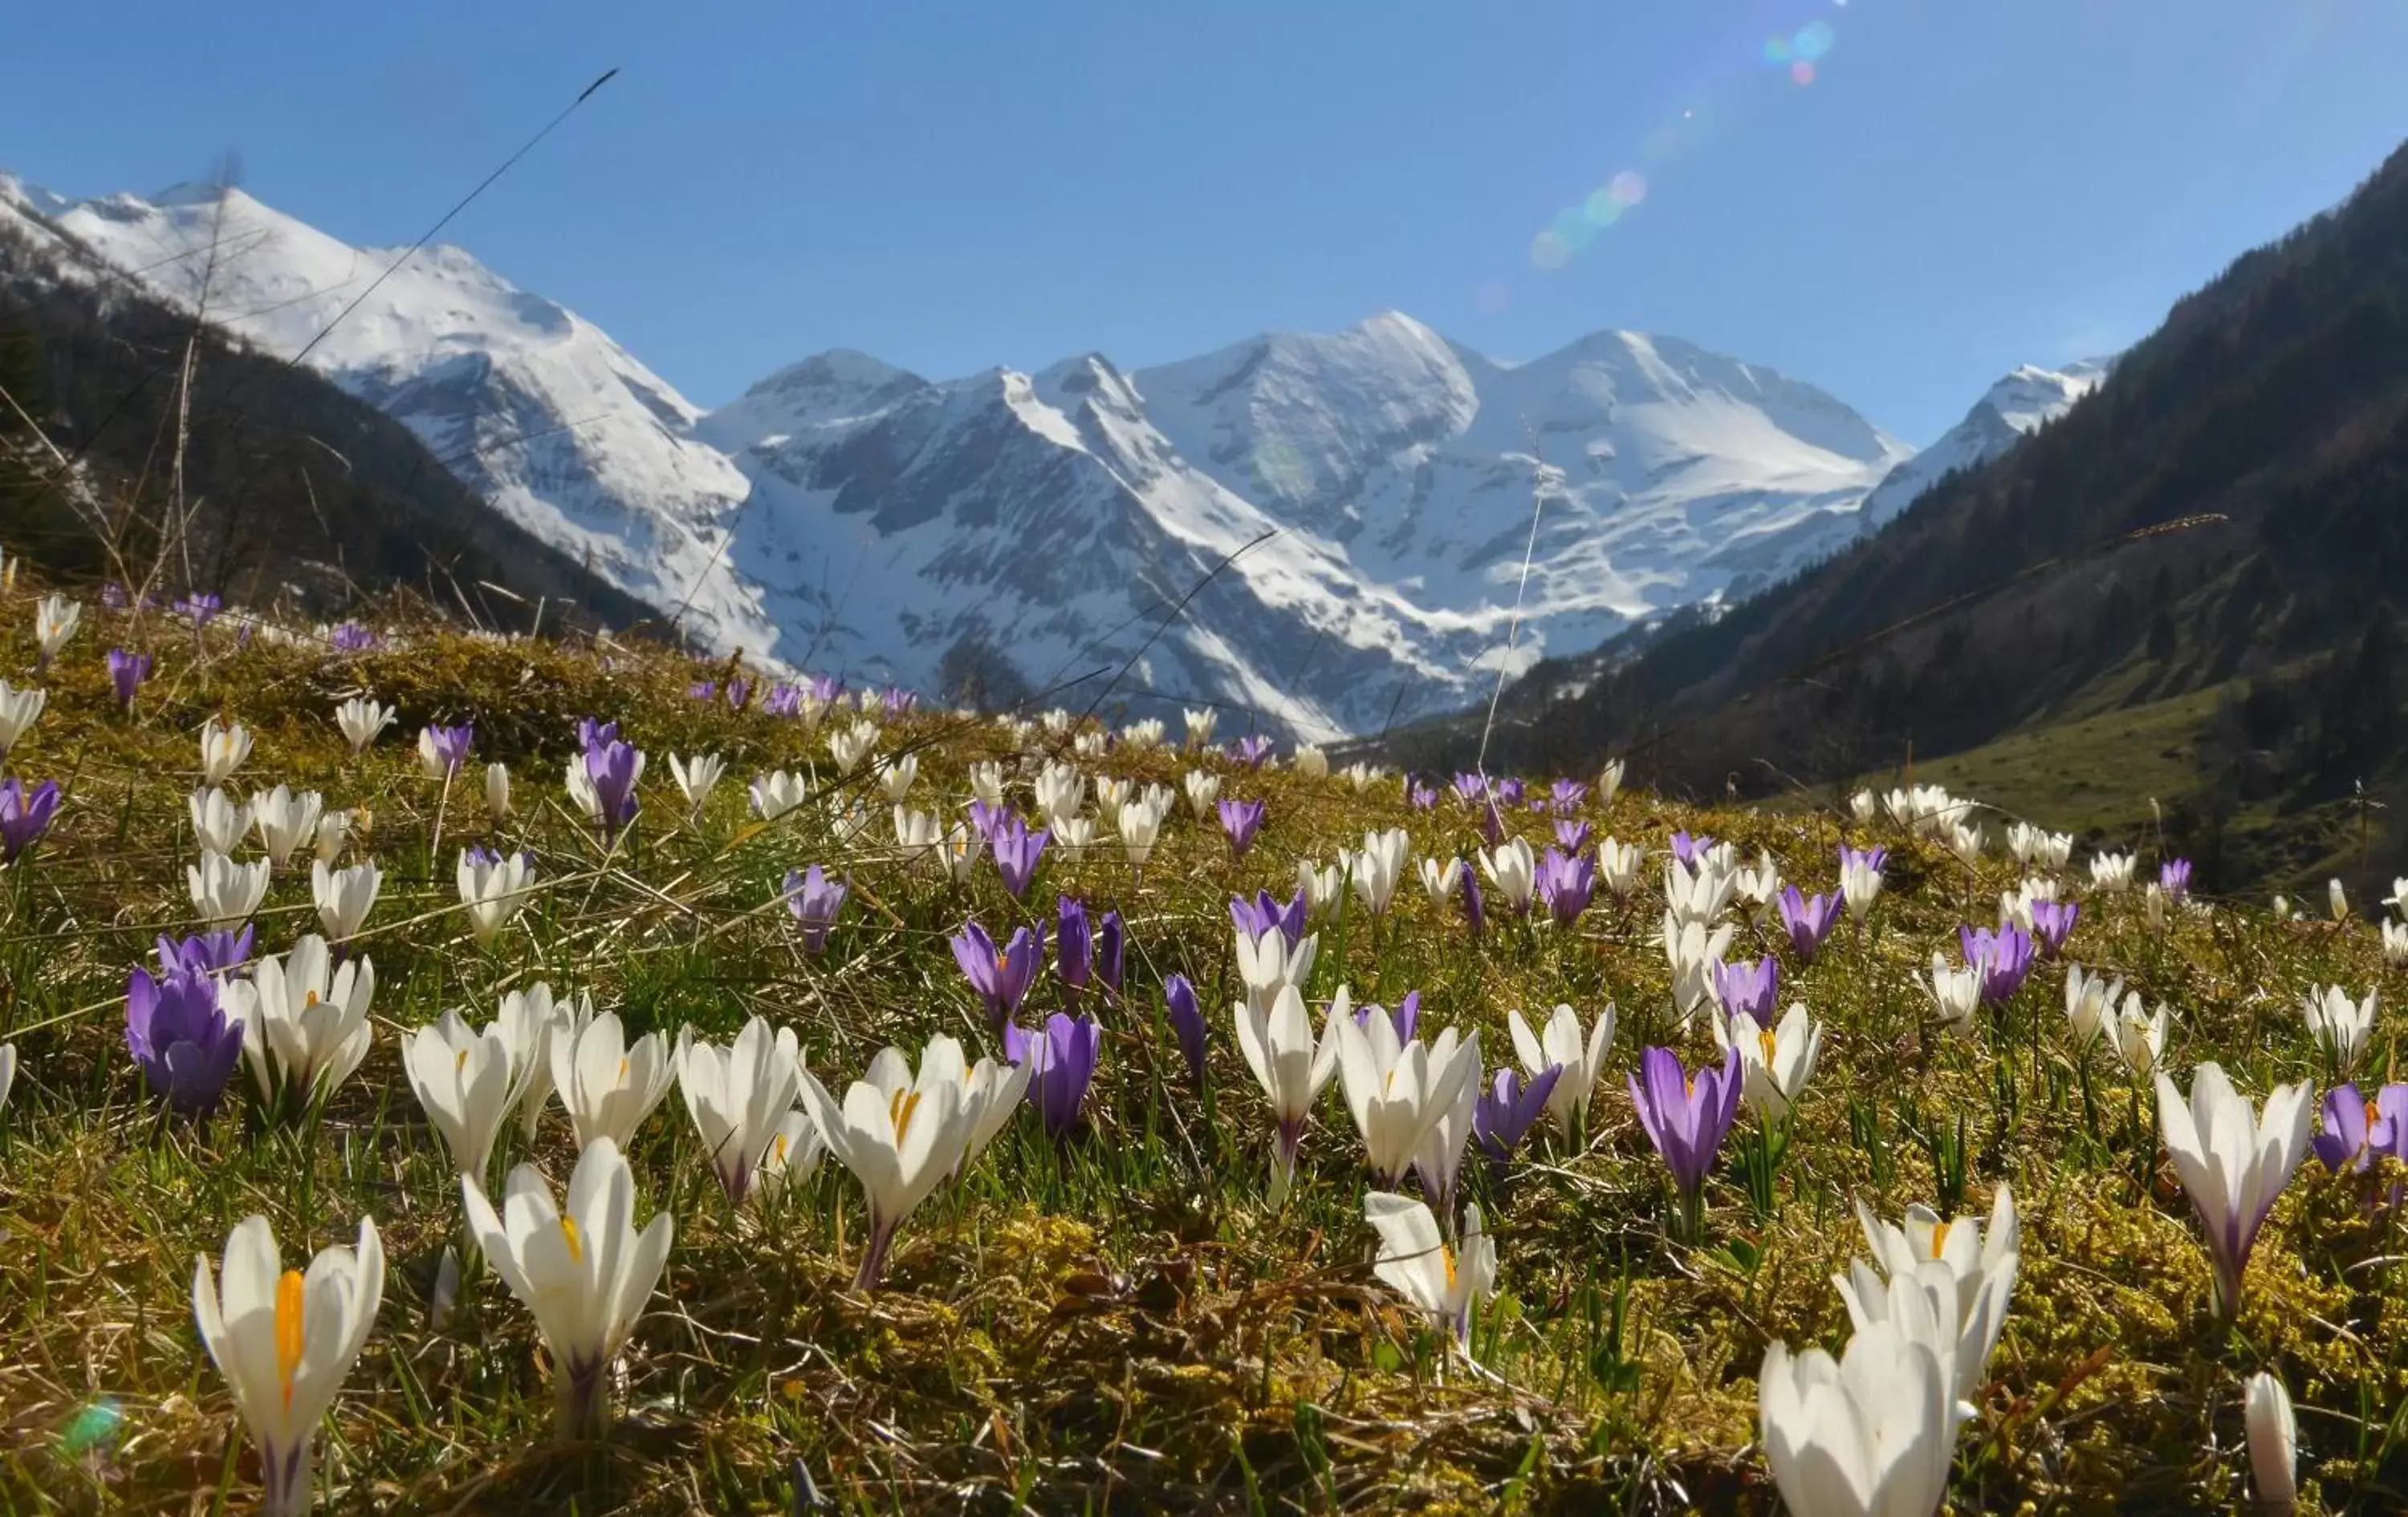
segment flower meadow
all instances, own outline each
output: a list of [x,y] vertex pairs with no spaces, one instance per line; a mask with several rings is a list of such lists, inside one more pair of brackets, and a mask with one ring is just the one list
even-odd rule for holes
[[1894,1513],[2124,1510],[2399,1510],[2408,1500],[2407,1083],[2394,1079],[2408,880],[2374,917],[2212,900],[2146,839],[2079,840],[1899,776],[1832,807],[1698,809],[1650,796],[1612,762],[1584,776],[1402,775],[1273,741],[1212,710],[958,712],[906,693],[592,638],[529,641],[410,622],[301,630],[223,602],[0,589],[0,1464],[9,1510],[524,1511],[1612,1510]]

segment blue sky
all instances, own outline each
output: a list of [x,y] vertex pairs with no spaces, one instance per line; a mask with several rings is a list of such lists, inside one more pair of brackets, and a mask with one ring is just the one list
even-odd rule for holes
[[423,0],[399,6],[134,3],[28,7],[9,22],[8,90],[0,91],[0,165],[71,195],[163,188],[236,152],[251,193],[352,242],[405,243],[606,66],[623,74],[446,233],[513,280],[580,309],[703,405],[813,351],[855,346],[935,377],[1101,350],[1127,367],[1203,351],[1266,329],[1333,329],[1393,306],[1484,351],[1528,357],[1608,325],[1672,333],[1821,384],[1911,442],[1928,442],[2001,370],[2120,347],[2237,253],[2339,199],[2408,132],[2408,7],[2364,0],[1231,0],[712,4]]

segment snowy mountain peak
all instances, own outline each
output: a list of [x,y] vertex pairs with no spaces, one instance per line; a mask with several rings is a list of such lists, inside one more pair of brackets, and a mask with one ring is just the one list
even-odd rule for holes
[[[514,286],[461,249],[437,246],[409,258],[308,351],[311,365],[411,427],[499,510],[723,651],[997,698],[1126,701],[1140,710],[1216,699],[1304,736],[1365,732],[1469,699],[1503,646],[1537,526],[1515,660],[1582,650],[1684,605],[1742,596],[1846,542],[1928,471],[2001,447],[2097,382],[2092,373],[2021,369],[1997,385],[1952,436],[1921,457],[1816,387],[1668,336],[1601,330],[1528,362],[1495,360],[1391,310],[1333,333],[1268,333],[1189,360],[1128,372],[1101,353],[936,381],[849,349],[820,353],[770,374],[728,405],[705,413],[574,311]],[[120,271],[275,352],[298,353],[400,255],[342,243],[236,191],[209,186],[77,203],[0,179],[0,212],[51,222]]]
[[1900,514],[1943,476],[1987,461],[2063,413],[2104,381],[2113,360],[2085,360],[2055,369],[2022,365],[1994,383],[1959,423],[1927,449],[1899,464],[1863,502],[1862,531],[1870,533]]

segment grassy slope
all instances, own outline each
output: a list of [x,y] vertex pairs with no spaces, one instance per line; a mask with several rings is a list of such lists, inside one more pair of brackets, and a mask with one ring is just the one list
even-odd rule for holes
[[[885,1291],[848,1291],[862,1229],[858,1190],[831,1167],[767,1214],[730,1215],[674,1093],[632,1145],[642,1199],[679,1219],[667,1276],[626,1360],[619,1433],[606,1449],[549,1448],[549,1397],[527,1313],[487,1276],[439,1327],[427,1311],[434,1263],[459,1230],[459,1193],[400,1073],[394,1036],[456,1005],[484,1022],[502,990],[536,980],[587,990],[642,1026],[726,1035],[751,1011],[799,1029],[810,1067],[839,1089],[881,1045],[946,1031],[994,1052],[944,941],[967,913],[993,925],[1028,919],[984,866],[965,889],[854,852],[855,899],[824,958],[803,955],[772,891],[788,866],[839,860],[815,808],[764,829],[743,813],[744,778],[825,753],[795,723],[687,700],[694,664],[444,638],[341,665],[263,642],[244,651],[100,616],[46,682],[53,705],[9,761],[15,774],[65,780],[70,806],[33,866],[0,874],[0,1026],[24,1062],[0,1132],[0,1509],[200,1510],[256,1490],[222,1381],[198,1351],[187,1304],[192,1264],[251,1210],[268,1214],[290,1258],[377,1216],[394,1267],[376,1331],[321,1445],[330,1508],[391,1511],[782,1511],[795,1458],[844,1510],[1337,1508],[1613,1510],[1630,1502],[1769,1511],[1750,1378],[1770,1338],[1839,1348],[1848,1324],[1828,1277],[1858,1252],[1849,1196],[1889,1215],[1936,1191],[1921,1133],[1966,1123],[1972,1210],[2010,1180],[2025,1220],[2022,1282],[1954,1487],[1958,1510],[2229,1507],[2242,1490],[2240,1377],[2266,1366],[2286,1378],[2326,1504],[2390,1510],[2408,1496],[2408,1458],[2380,1424],[2408,1392],[2407,1281],[2359,1261],[2401,1251],[2313,1160],[2272,1215],[2237,1329],[2207,1323],[2205,1255],[2129,1080],[2105,1054],[2076,1064],[2048,968],[1980,1041],[1934,1034],[1911,973],[1962,919],[1989,920],[2007,866],[1971,878],[1944,855],[1903,838],[1876,934],[1784,979],[1829,1030],[1770,1216],[1758,1219],[1727,1168],[1713,1185],[1705,1250],[1666,1241],[1662,1183],[1622,1085],[1641,1043],[1674,1038],[1655,904],[1596,909],[1570,933],[1507,927],[1478,946],[1407,885],[1389,922],[1326,922],[1314,989],[1387,1002],[1419,988],[1426,1025],[1475,1026],[1495,1061],[1512,1006],[1622,1009],[1583,1150],[1555,1140],[1501,1184],[1466,1166],[1500,1244],[1503,1291],[1479,1334],[1485,1376],[1449,1368],[1368,1271],[1359,1141],[1329,1092],[1284,1212],[1265,1203],[1264,1109],[1231,1040],[1227,894],[1283,882],[1374,825],[1408,824],[1421,849],[1469,851],[1466,814],[1406,815],[1395,789],[1230,769],[1226,794],[1267,797],[1271,820],[1245,862],[1181,809],[1151,866],[1049,858],[1031,903],[1075,892],[1131,922],[1130,1003],[1111,1009],[1088,1129],[1058,1150],[1025,1117],[905,1228]],[[234,789],[287,781],[372,810],[385,889],[360,950],[376,962],[378,1045],[316,1124],[254,1132],[234,1109],[201,1126],[161,1123],[127,1066],[120,1028],[125,975],[159,927],[182,921],[194,728],[219,710],[250,723],[259,748]],[[2221,1058],[2251,1091],[2315,1073],[2294,1005],[2300,989],[2331,979],[2361,991],[2384,973],[2370,932],[2299,931],[2224,909],[2153,937],[2128,901],[2089,902],[2073,950],[2176,1008],[2172,1063]],[[512,762],[522,814],[499,833],[539,855],[545,894],[491,953],[469,948],[449,886],[452,849],[491,833],[472,799],[419,777],[400,736],[350,761],[326,713],[357,687],[400,704],[403,723],[475,716],[480,758]],[[653,758],[633,845],[608,859],[561,809],[557,778],[573,716],[618,716]],[[1833,887],[1828,816],[1688,811],[1630,794],[1590,820],[1655,852],[1682,824],[1770,850],[1809,889]],[[891,725],[881,747],[922,750],[918,804],[957,806],[971,759],[1010,756],[996,727],[929,714]],[[1211,1017],[1211,1099],[1190,1095],[1158,1019],[1158,985],[1174,969],[1196,979]],[[728,754],[732,778],[698,822],[681,824],[666,755],[707,746]],[[140,637],[162,665],[134,721],[110,714],[99,652]],[[275,952],[310,924],[307,880],[285,874],[258,920]],[[0,665],[22,682],[31,597],[0,594]],[[2026,761],[2038,812],[2048,785],[2086,772],[2071,753]],[[1178,755],[1121,752],[1105,769],[1175,783]],[[573,1156],[557,1110],[531,1155],[558,1181]]]

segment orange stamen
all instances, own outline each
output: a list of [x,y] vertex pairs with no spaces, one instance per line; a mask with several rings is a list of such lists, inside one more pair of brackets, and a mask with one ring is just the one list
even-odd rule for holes
[[284,1404],[289,1410],[304,1346],[304,1276],[299,1270],[286,1270],[279,1280],[275,1307],[275,1329],[280,1378]]

